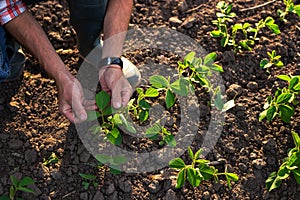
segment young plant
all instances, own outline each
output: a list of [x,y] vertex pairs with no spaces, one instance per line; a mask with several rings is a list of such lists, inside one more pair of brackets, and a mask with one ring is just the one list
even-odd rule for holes
[[43,164],[45,166],[49,166],[51,164],[58,163],[59,161],[59,160],[55,153],[53,152],[49,157],[48,159],[44,158],[43,161],[42,165]]
[[91,128],[94,134],[102,133],[106,134],[104,140],[109,140],[112,144],[116,145],[120,145],[122,142],[122,137],[119,130],[118,131],[118,126],[122,126],[126,128],[125,129],[131,133],[136,133],[134,126],[129,123],[126,119],[122,113],[115,113],[112,117],[112,108],[110,105],[110,98],[109,94],[103,91],[102,91],[97,94],[96,95],[96,102],[98,109],[97,111],[93,112],[88,112],[88,120],[91,121],[100,118],[101,122],[101,125],[96,125]]
[[285,5],[285,9],[284,11],[280,9],[277,10],[277,13],[281,20],[285,22],[287,22],[287,20],[285,18],[288,13],[294,13],[298,15],[300,18],[300,5],[294,5],[294,4],[293,0],[283,0],[283,1]]
[[153,98],[159,96],[159,94],[158,90],[152,87],[150,87],[144,92],[142,88],[137,88],[136,90],[138,94],[138,96],[137,100],[133,99],[129,102],[127,110],[127,114],[130,110],[132,112],[136,119],[140,120],[141,122],[145,122],[149,117],[150,103],[145,99],[148,98]]
[[233,18],[237,15],[233,12],[231,12],[233,5],[234,4],[227,4],[223,1],[222,1],[218,3],[216,7],[221,11],[216,13],[217,19],[218,20],[213,20],[212,23],[217,26],[217,30],[212,31],[210,34],[213,37],[217,38],[221,37],[221,46],[224,47],[228,44],[230,36],[230,35],[228,32],[227,22],[232,22],[232,18]]
[[284,66],[283,62],[280,60],[281,56],[280,55],[276,55],[276,51],[274,50],[270,53],[271,52],[267,52],[269,58],[264,58],[260,63],[260,67],[264,69],[267,69],[268,72],[270,70],[268,70],[270,67],[275,66],[280,68]]
[[149,80],[152,87],[157,89],[159,91],[166,91],[166,97],[165,99],[166,105],[168,109],[172,107],[175,103],[176,99],[175,94],[179,95],[180,96],[187,96],[189,92],[189,83],[187,79],[183,77],[180,77],[172,83],[170,81],[170,77],[167,79],[164,77],[160,75],[153,75],[155,76],[151,76]]
[[34,180],[29,177],[24,177],[23,179],[19,180],[14,176],[12,175],[11,174],[10,179],[12,183],[12,184],[10,188],[9,196],[10,200],[14,200],[16,195],[17,191],[21,191],[29,193],[34,193],[34,191],[32,189],[28,188],[28,186],[34,184]]
[[271,17],[269,16],[265,19],[261,19],[257,24],[256,22],[256,26],[255,28],[251,28],[249,31],[249,32],[253,32],[254,34],[255,35],[251,38],[254,40],[259,40],[258,36],[257,38],[259,31],[263,28],[268,27],[272,32],[276,34],[280,34],[281,32],[277,24],[275,24],[275,20]]
[[295,110],[294,107],[298,102],[295,97],[299,94],[300,88],[300,76],[292,76],[292,77],[285,75],[280,75],[277,77],[288,82],[289,86],[282,89],[278,88],[273,99],[271,96],[267,97],[266,102],[264,106],[264,111],[260,113],[259,120],[260,121],[262,121],[266,117],[268,121],[272,121],[276,116],[280,116],[281,118],[284,122],[289,123],[293,115]]
[[171,160],[169,163],[169,167],[172,168],[179,170],[177,181],[176,188],[181,188],[184,184],[186,180],[194,187],[198,187],[201,183],[202,181],[209,180],[213,178],[214,178],[217,183],[219,179],[218,177],[222,175],[224,175],[228,184],[228,186],[231,190],[231,181],[235,181],[234,182],[238,181],[238,177],[236,174],[227,172],[227,168],[224,173],[218,173],[218,169],[214,167],[209,165],[210,161],[203,159],[199,158],[202,151],[202,149],[199,149],[194,155],[194,153],[189,146],[188,151],[188,153],[192,163],[188,165],[180,158],[176,158]]
[[269,191],[280,187],[282,182],[282,180],[287,179],[290,175],[292,172],[297,182],[300,186],[300,140],[299,136],[296,132],[292,131],[293,140],[295,145],[295,147],[288,152],[288,157],[284,159],[284,161],[277,172],[273,172],[271,173],[266,181],[266,186]]
[[159,138],[159,137],[163,139],[158,143],[161,145],[167,144],[170,147],[176,147],[176,141],[173,135],[163,126],[158,122],[154,124],[154,125],[147,129],[145,133],[147,137],[153,140],[155,140]]
[[101,165],[108,165],[110,170],[110,173],[115,174],[120,174],[121,172],[121,165],[127,162],[127,160],[125,156],[121,155],[111,156],[103,155],[100,154],[95,156],[95,157],[98,161],[100,166]]
[[88,174],[79,173],[79,176],[83,179],[82,183],[85,190],[88,190],[89,186],[91,185],[96,188],[98,185],[98,183],[96,181],[97,176],[96,175]]

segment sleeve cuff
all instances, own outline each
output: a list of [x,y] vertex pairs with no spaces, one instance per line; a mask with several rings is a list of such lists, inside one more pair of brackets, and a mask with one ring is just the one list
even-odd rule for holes
[[13,3],[6,5],[0,5],[0,21],[1,25],[3,25],[7,23],[27,10],[26,5],[21,1],[10,1]]

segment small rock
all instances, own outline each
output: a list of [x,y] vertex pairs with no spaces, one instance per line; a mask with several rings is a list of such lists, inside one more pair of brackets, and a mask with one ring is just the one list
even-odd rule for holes
[[183,12],[187,10],[188,9],[188,5],[186,1],[180,1],[178,5],[178,9]]
[[161,187],[162,186],[160,186],[158,181],[154,180],[148,187],[149,192],[153,194],[158,193],[156,192],[160,191]]
[[246,164],[242,163],[239,163],[238,166],[241,171],[246,172],[247,171],[247,167]]
[[272,151],[272,150],[276,149],[277,145],[276,141],[273,139],[271,139],[267,140],[269,141],[263,142],[264,144],[263,148],[268,151]]
[[241,95],[243,90],[241,86],[236,84],[232,84],[232,86],[231,84],[227,90],[226,89],[226,94],[228,98],[229,99],[233,99],[233,98],[238,96]]
[[108,187],[105,193],[108,195],[112,194],[115,190],[115,187],[113,183],[111,183]]
[[104,195],[99,191],[97,191],[93,199],[94,200],[104,200]]
[[247,84],[247,88],[253,91],[256,91],[258,89],[258,85],[257,82],[250,82]]
[[119,186],[122,191],[126,193],[130,192],[132,189],[132,184],[128,179],[127,181],[123,181],[119,183]]
[[55,171],[51,173],[52,178],[56,180],[61,179],[62,175],[61,172],[57,172]]
[[16,150],[20,148],[22,148],[23,144],[24,143],[20,140],[12,140],[8,143],[9,147],[10,148]]
[[84,163],[88,162],[88,161],[90,157],[90,153],[88,151],[84,151],[80,154],[79,158],[80,156],[79,160],[81,160],[79,161]]
[[262,167],[266,165],[266,162],[262,159],[256,159],[252,161],[252,165],[257,169],[262,169]]
[[178,199],[175,192],[171,189],[169,189],[166,193],[165,198],[163,199],[168,200],[177,200]]
[[80,199],[83,200],[88,200],[89,198],[88,197],[88,193],[85,192],[80,194]]
[[36,151],[32,149],[29,149],[25,151],[25,159],[26,161],[29,165],[36,162],[37,160],[37,153]]
[[170,17],[169,20],[169,22],[174,24],[177,25],[182,24],[182,21],[176,17]]

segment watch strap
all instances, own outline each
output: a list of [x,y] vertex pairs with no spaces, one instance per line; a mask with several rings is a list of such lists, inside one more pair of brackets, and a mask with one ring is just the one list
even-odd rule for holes
[[119,57],[106,57],[102,59],[101,59],[98,64],[98,68],[99,68],[110,65],[117,65],[121,67],[122,70],[123,68],[123,62],[121,58]]

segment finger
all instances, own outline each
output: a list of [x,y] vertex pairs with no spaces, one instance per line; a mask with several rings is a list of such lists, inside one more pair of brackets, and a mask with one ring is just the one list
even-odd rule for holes
[[122,100],[122,106],[126,106],[128,103],[130,99],[133,92],[132,88],[128,87],[129,88],[123,88],[123,91],[121,92]]
[[116,87],[115,86],[112,90],[111,101],[112,106],[116,109],[117,109],[121,108],[122,104],[121,88],[122,84],[117,84]]
[[77,118],[81,120],[79,121],[83,121],[87,119],[87,114],[85,110],[83,104],[83,100],[82,102],[81,98],[76,98],[76,96],[73,100],[72,105],[73,103],[72,108],[73,106],[73,111],[75,114],[75,119]]
[[63,103],[61,104],[60,104],[59,108],[59,112],[62,114],[69,120],[70,120],[73,124],[75,120],[75,116],[71,109],[72,108],[68,106]]

